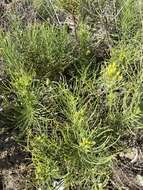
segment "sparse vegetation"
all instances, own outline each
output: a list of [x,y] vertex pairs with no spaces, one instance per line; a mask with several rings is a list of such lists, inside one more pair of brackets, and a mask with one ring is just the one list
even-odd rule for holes
[[[24,141],[25,150],[30,154],[33,175],[28,180],[30,185],[26,189],[53,190],[60,189],[59,184],[66,190],[83,190],[136,189],[142,189],[142,183],[138,184],[134,179],[132,183],[121,183],[119,174],[114,175],[117,164],[127,156],[121,157],[121,153],[128,151],[128,149],[135,146],[138,152],[131,158],[126,159],[131,163],[136,163],[139,158],[139,152],[142,152],[142,146],[137,144],[138,140],[138,136],[142,137],[143,117],[143,57],[142,53],[143,41],[143,4],[141,0],[99,0],[47,0],[26,0],[24,1],[13,1],[7,4],[3,3],[0,8],[4,6],[3,12],[0,16],[0,20],[7,23],[1,25],[0,34],[0,60],[2,60],[3,70],[0,74],[1,78],[0,83],[1,96],[0,103],[0,116],[5,124],[18,131],[19,142]],[[30,7],[34,16],[30,20],[22,16],[21,10],[25,10],[25,7]],[[141,173],[139,173],[137,179],[142,179]],[[136,145],[131,144],[134,140]]]

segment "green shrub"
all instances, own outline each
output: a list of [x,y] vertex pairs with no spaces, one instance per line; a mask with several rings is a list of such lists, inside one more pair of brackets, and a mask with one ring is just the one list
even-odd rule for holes
[[[7,49],[9,56],[16,56],[12,58],[11,62],[17,62],[17,59],[20,59],[19,62],[23,62],[24,66],[29,69],[31,69],[31,68],[35,70],[37,76],[40,76],[53,77],[58,73],[62,72],[67,67],[74,61],[73,54],[75,45],[73,44],[69,35],[65,29],[66,28],[59,28],[52,26],[48,26],[44,24],[33,24],[35,25],[30,25],[21,31],[20,32],[21,28],[17,29],[19,30],[12,33],[6,35],[2,41],[3,44],[5,49]],[[8,47],[6,43],[10,44],[8,45]]]
[[[53,111],[50,114],[49,112],[43,117],[43,121],[46,120],[44,127],[40,126],[41,130],[35,136],[31,135],[29,148],[32,154],[32,158],[35,168],[35,172],[37,183],[40,187],[52,189],[55,180],[60,179],[64,181],[64,186],[68,188],[70,187],[74,188],[79,187],[83,189],[99,189],[99,187],[105,188],[110,177],[112,161],[116,154],[124,148],[124,143],[121,139],[127,136],[130,132],[142,127],[141,119],[142,117],[142,113],[140,109],[140,99],[142,94],[138,87],[137,82],[135,87],[131,88],[125,83],[123,81],[122,75],[119,71],[116,64],[114,62],[103,69],[101,74],[102,79],[97,80],[95,75],[90,78],[85,72],[84,74],[74,82],[68,85],[64,82],[63,83],[50,86],[53,94],[52,103],[48,109]],[[50,97],[47,97],[43,106],[45,111],[44,105],[49,105],[46,100],[49,102]],[[124,92],[117,91],[123,86],[125,90]],[[103,92],[101,89],[103,85],[108,85],[104,87]],[[106,76],[108,78],[108,84]]]
[[136,1],[130,0],[128,1],[119,1],[121,4],[122,9],[119,22],[120,22],[121,28],[121,34],[122,34],[124,38],[128,38],[129,39],[135,35],[136,35],[136,32],[140,29],[141,25],[141,22],[137,22],[140,20],[140,14],[139,1]]
[[[37,178],[38,185],[41,187],[42,185],[48,188],[52,188],[54,180],[59,179],[64,179],[64,183],[65,187],[74,187],[79,186],[84,189],[88,188],[93,189],[97,188],[105,179],[105,184],[101,185],[106,185],[107,176],[111,174],[110,173],[106,164],[110,165],[112,158],[112,154],[109,150],[109,147],[114,143],[114,139],[112,137],[112,130],[105,126],[101,127],[98,119],[97,109],[92,112],[94,108],[94,104],[91,104],[92,100],[90,100],[90,94],[85,95],[88,91],[88,84],[83,83],[82,81],[78,81],[77,85],[73,92],[63,83],[55,88],[55,102],[56,106],[52,104],[52,107],[56,107],[55,114],[53,109],[52,117],[47,124],[48,131],[41,130],[41,134],[31,137],[30,148]],[[92,122],[95,117],[97,121]],[[47,168],[45,172],[44,168]],[[102,173],[100,171],[102,167]]]
[[[72,43],[70,37],[64,28],[57,28],[53,26],[39,25],[34,25],[36,26],[31,26],[26,29],[26,31],[24,31],[23,36],[22,42],[25,42],[22,48],[23,54],[27,62],[32,65],[38,75],[44,75],[47,77],[53,76],[57,73],[61,72],[72,63],[73,63],[73,57],[72,57],[74,49],[74,44],[72,47]],[[30,45],[29,43],[30,40]]]

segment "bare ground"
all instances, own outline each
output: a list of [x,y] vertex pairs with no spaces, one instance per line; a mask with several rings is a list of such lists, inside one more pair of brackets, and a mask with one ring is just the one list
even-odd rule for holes
[[29,154],[24,150],[23,146],[18,143],[17,144],[16,138],[17,132],[14,130],[3,126],[2,128],[1,126],[0,139],[0,190],[26,190],[30,189],[30,190],[34,189],[32,186],[31,182],[30,184],[30,179],[32,175],[32,171],[30,163],[31,163]]

